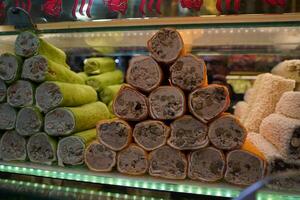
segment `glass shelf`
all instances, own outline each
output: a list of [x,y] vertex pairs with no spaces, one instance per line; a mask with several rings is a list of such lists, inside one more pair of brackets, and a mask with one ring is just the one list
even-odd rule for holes
[[[0,171],[4,172],[35,176],[68,180],[111,185],[144,189],[173,192],[214,196],[225,197],[237,197],[242,189],[241,187],[234,186],[224,183],[205,183],[188,180],[168,180],[156,178],[148,176],[127,176],[116,172],[108,173],[97,173],[89,171],[85,168],[81,167],[71,168],[65,168],[54,166],[39,165],[31,163],[14,162],[12,163],[0,162]],[[300,194],[283,193],[265,190],[258,193],[257,198],[259,200],[285,199],[292,200],[300,199]]]

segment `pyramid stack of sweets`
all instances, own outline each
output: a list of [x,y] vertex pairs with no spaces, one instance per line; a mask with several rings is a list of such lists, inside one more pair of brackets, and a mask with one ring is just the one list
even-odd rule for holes
[[260,157],[241,149],[247,134],[246,130],[237,118],[230,114],[225,113],[230,103],[229,93],[226,87],[221,85],[208,85],[205,63],[202,59],[190,54],[185,53],[183,41],[179,33],[175,29],[165,28],[158,31],[148,42],[148,49],[151,56],[139,56],[132,58],[126,73],[126,83],[121,88],[114,99],[112,108],[116,118],[108,120],[101,120],[96,126],[97,138],[85,151],[85,161],[89,169],[96,171],[110,171],[115,167],[121,173],[133,175],[149,174],[152,176],[170,179],[183,179],[188,178],[201,181],[212,182],[224,179],[230,183],[242,185],[249,185],[264,177],[265,163]]
[[108,119],[113,115],[108,109],[108,105],[112,100],[113,96],[118,92],[123,82],[123,75],[121,71],[117,70],[114,60],[110,58],[90,58],[85,63],[85,72],[79,73],[72,72],[66,61],[66,54],[61,50],[42,39],[32,32],[22,32],[18,36],[15,42],[15,54],[7,53],[0,55],[0,128],[5,133],[1,135],[0,146],[0,158],[6,161],[17,160],[29,160],[36,163],[67,165],[79,165],[84,163],[84,152],[87,144],[96,138],[96,124],[99,120]]

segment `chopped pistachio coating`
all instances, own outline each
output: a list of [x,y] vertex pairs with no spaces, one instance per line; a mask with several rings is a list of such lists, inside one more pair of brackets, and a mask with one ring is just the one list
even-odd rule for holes
[[120,85],[112,85],[105,87],[101,92],[100,90],[99,94],[101,101],[105,103],[105,104],[109,104],[116,96],[122,85],[118,84]]
[[89,58],[84,61],[84,72],[90,75],[94,75],[101,74],[107,72],[114,71],[116,68],[116,64],[114,60],[114,59],[106,57],[102,57],[98,58]]
[[119,84],[123,83],[123,75],[122,71],[118,70],[110,72],[108,72],[104,73],[99,75],[93,76],[88,77],[86,84],[92,86],[95,90],[99,91],[103,90],[106,86]]

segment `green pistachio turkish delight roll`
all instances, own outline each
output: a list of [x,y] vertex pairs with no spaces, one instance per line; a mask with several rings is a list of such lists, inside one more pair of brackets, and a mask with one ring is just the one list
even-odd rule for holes
[[26,139],[17,133],[17,131],[13,130],[5,132],[0,141],[0,152],[1,156],[4,161],[8,161],[19,160],[24,161],[26,158]]
[[53,61],[41,55],[37,55],[30,58],[26,59],[23,65],[23,68],[21,76],[24,79],[28,79],[35,82],[54,81],[66,82],[71,83],[84,84],[84,80],[77,74],[69,69],[64,67],[60,64]]
[[57,108],[47,113],[45,117],[44,128],[47,133],[52,136],[66,136],[72,134],[70,133],[78,132],[89,129],[95,127],[97,122],[101,120],[110,118],[110,113],[107,107],[103,102],[99,102],[92,103],[77,107],[63,107]]
[[35,89],[33,85],[33,84],[28,81],[20,80],[18,80],[8,87],[7,92],[7,101],[11,106],[16,107],[22,107],[29,106],[33,105],[34,101],[34,93]]
[[66,62],[66,56],[65,52],[42,39],[33,33],[28,31],[26,31],[19,34],[15,42],[15,51],[16,55],[17,55],[28,58],[38,54],[44,56],[65,67],[69,68],[69,67]]
[[11,83],[18,79],[19,78],[22,64],[22,59],[17,56],[14,55],[9,53],[5,53],[1,55],[0,56],[0,78],[6,82],[7,83]]
[[120,89],[122,85],[118,84],[120,85],[111,85],[106,87],[100,92],[99,93],[99,94],[101,101],[105,103],[105,104],[109,104],[115,97]]
[[96,135],[96,129],[92,129],[88,130],[76,133],[74,135],[63,138],[59,141],[57,151],[58,160],[58,164],[61,166],[68,165],[80,165],[84,163],[84,153],[88,143],[95,139]]
[[97,94],[95,90],[91,87],[87,85],[73,84],[69,83],[57,82],[44,82],[37,88],[36,93],[36,99],[37,105],[43,112],[47,112],[57,107],[61,106],[78,106],[97,101]]
[[43,126],[43,116],[39,110],[38,108],[31,106],[23,108],[18,112],[16,122],[16,129],[20,135],[26,136],[30,136],[41,131]]
[[17,113],[17,111],[11,106],[7,103],[3,103],[1,104],[0,105],[0,129],[5,130],[10,130],[14,129],[16,121]]
[[0,102],[4,102],[6,100],[7,88],[6,84],[5,83],[1,78],[0,80]]
[[118,84],[121,84],[123,81],[123,75],[122,71],[118,70],[111,72],[107,72],[99,75],[93,76],[88,77],[86,84],[92,86],[95,90],[99,91],[103,90],[106,86]]
[[57,141],[53,138],[49,136],[45,133],[44,132],[40,132],[31,136],[28,141],[27,146],[27,151],[29,159],[31,162],[47,164],[52,164],[52,162],[56,161],[56,155]]
[[114,59],[106,57],[102,57],[100,58],[89,58],[84,61],[84,70],[87,74],[92,75],[102,74],[103,73],[113,71],[116,69],[116,65]]
[[87,80],[88,76],[85,72],[80,72],[76,74],[81,77],[84,82]]

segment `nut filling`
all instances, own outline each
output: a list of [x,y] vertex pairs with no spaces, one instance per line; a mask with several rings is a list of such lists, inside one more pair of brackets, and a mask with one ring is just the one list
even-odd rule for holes
[[125,149],[120,152],[119,151],[117,163],[118,171],[122,173],[134,175],[139,175],[144,174],[148,170],[148,166],[147,153],[141,148],[135,145],[131,145]]
[[84,157],[85,145],[81,138],[76,136],[68,136],[70,137],[66,137],[60,140],[58,144],[58,151],[57,149],[58,159],[59,165],[63,166],[66,165],[78,165],[83,164],[84,160]]
[[219,150],[212,147],[209,147],[195,151],[190,154],[189,161],[188,176],[192,179],[204,181],[211,182],[217,181],[223,178],[223,176],[225,169],[225,158],[222,152],[222,151]]
[[17,116],[17,111],[12,107],[8,104],[6,103],[2,103],[4,104],[0,104],[0,129],[5,130],[10,130],[14,128]]
[[108,148],[102,144],[98,143],[93,143],[89,145],[85,151],[85,161],[90,170],[102,172],[111,171],[114,166],[115,166],[116,162],[116,153]]
[[185,98],[184,94],[179,88],[170,86],[161,86],[154,90],[149,96],[149,100],[150,114],[153,119],[166,120],[176,119],[177,118],[181,116],[185,113]]
[[196,90],[191,93],[190,93],[188,102],[190,111],[195,117],[202,121],[206,123],[219,115],[223,112],[226,111],[229,106],[230,102],[229,94],[227,88],[223,86],[217,85],[210,85],[210,86],[203,88],[196,89]]
[[256,156],[248,152],[241,150],[235,150],[228,153],[227,158],[227,165],[225,175],[224,177],[226,181],[233,184],[242,185],[250,185],[262,179],[264,175],[265,168],[264,163],[265,162]]
[[169,136],[170,128],[167,126],[162,122],[154,120],[146,120],[148,121],[141,122],[135,125],[135,127],[133,131],[133,136],[135,140],[136,143],[143,148],[148,151],[151,151],[158,148],[162,146],[166,143],[167,137]]
[[40,131],[41,131],[43,124],[43,119],[42,115],[38,109],[34,107],[25,107],[27,108],[22,108],[19,112],[17,116],[16,123],[16,129],[18,132],[20,134],[24,136],[29,136]]
[[209,129],[208,135],[209,139],[213,145],[220,149],[226,150],[230,150],[240,148],[243,144],[245,140],[247,135],[247,131],[239,121],[238,119],[231,115],[224,115],[217,119],[213,122],[210,124]]
[[[24,65],[23,63],[23,68],[21,77],[25,79],[28,79],[37,82],[41,82],[45,80],[48,69],[48,63],[46,58],[42,56],[38,55],[25,60]],[[51,73],[50,71],[49,73]]]
[[25,57],[29,57],[34,55],[38,51],[39,45],[39,39],[33,33],[29,32],[23,32],[18,35],[18,36],[15,43],[15,53],[18,55]]
[[33,104],[34,102],[34,93],[33,86],[30,82],[21,80],[17,81],[8,87],[7,92],[7,100],[10,105],[14,107],[20,107],[29,106]]
[[28,142],[27,147],[28,156],[31,162],[44,163],[49,163],[49,164],[56,159],[56,149],[53,149],[48,137],[45,133],[37,133],[29,138]]
[[125,120],[132,121],[139,121],[147,118],[148,114],[148,111],[147,98],[143,95],[129,86],[123,86],[120,90],[115,99],[113,105],[113,109],[114,113],[116,116]]
[[299,127],[295,128],[295,129],[293,133],[293,135],[290,141],[289,149],[290,153],[289,153],[293,159],[300,159],[300,127]]
[[62,136],[71,134],[74,131],[75,127],[75,120],[74,116],[72,112],[64,108],[58,108],[56,109],[55,109],[46,114],[44,124],[45,130],[49,135],[54,136]]
[[180,150],[190,150],[202,148],[208,145],[209,141],[207,135],[208,129],[207,125],[191,116],[187,115],[176,120],[171,123],[171,136],[168,140],[168,144],[173,147]]
[[131,129],[129,125],[124,121],[120,120],[113,120],[111,121],[106,121],[100,122],[97,126],[97,135],[99,139],[103,144],[112,149],[116,151],[118,151],[124,148],[129,144],[131,136]]
[[206,73],[206,67],[204,61],[201,59],[199,59],[192,55],[188,55],[180,58],[170,67],[171,77],[171,83],[179,87],[183,90],[190,91],[196,88],[197,87],[203,86],[207,84]]
[[8,54],[2,54],[0,57],[0,78],[5,81],[10,82],[16,79],[18,74],[19,69],[19,64],[16,56],[6,53]]
[[127,83],[136,88],[140,90],[145,92],[149,92],[156,88],[161,84],[162,78],[162,70],[161,70],[159,65],[150,57],[146,56],[140,56],[138,57],[134,57],[130,62],[126,78]]
[[168,64],[174,62],[178,57],[183,50],[183,42],[181,37],[179,33],[174,29],[165,28],[158,31],[148,42],[148,48],[151,53],[152,56],[156,61]]
[[24,161],[26,158],[26,140],[15,131],[13,130],[14,131],[9,131],[5,132],[1,139],[0,143],[0,147],[1,151],[0,154],[3,160],[7,161],[20,160]]
[[37,88],[36,93],[36,99],[38,107],[41,108],[42,111],[47,112],[52,109],[59,106],[63,99],[63,95],[61,93],[59,88],[56,84],[52,83],[43,83]]
[[168,146],[164,146],[152,151],[149,155],[150,159],[149,160],[150,165],[149,166],[149,171],[150,175],[155,176],[157,176],[170,179],[185,179],[186,175],[187,167],[187,161],[184,154],[178,150],[176,150]]

